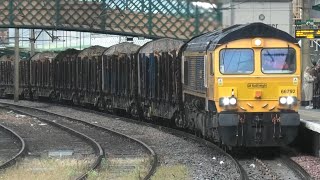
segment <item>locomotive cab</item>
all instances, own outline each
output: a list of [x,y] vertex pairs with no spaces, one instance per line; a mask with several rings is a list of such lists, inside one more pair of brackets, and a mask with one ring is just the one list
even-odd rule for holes
[[191,40],[184,48],[182,55],[182,67],[183,97],[187,124],[189,128],[199,132],[204,136],[214,138],[226,145],[231,146],[280,146],[285,145],[293,141],[297,134],[300,121],[298,110],[301,90],[300,85],[300,49],[295,39],[288,34],[282,31],[261,23],[254,23],[241,26],[237,25],[224,30],[202,35]]
[[[219,132],[222,140],[232,145],[259,146],[261,145],[265,146],[284,145],[293,141],[297,133],[297,128],[300,122],[299,116],[297,112],[300,99],[300,74],[299,49],[297,45],[283,40],[270,38],[255,38],[252,44],[252,39],[247,39],[237,40],[229,43],[216,49],[215,54],[217,57],[215,72],[214,82],[210,81],[216,89],[214,96],[214,100],[219,114],[218,118]],[[257,41],[262,42],[258,47],[253,43]]]

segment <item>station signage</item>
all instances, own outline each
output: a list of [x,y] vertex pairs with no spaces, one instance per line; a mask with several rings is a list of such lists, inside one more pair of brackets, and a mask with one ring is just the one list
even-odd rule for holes
[[320,38],[320,29],[298,29],[296,30],[295,31],[295,38],[304,38],[311,39]]

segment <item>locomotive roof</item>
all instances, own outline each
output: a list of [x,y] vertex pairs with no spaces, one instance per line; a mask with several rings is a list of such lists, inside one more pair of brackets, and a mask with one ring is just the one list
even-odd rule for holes
[[257,22],[258,23],[253,23],[241,25],[235,25],[225,29],[212,32],[208,33],[195,37],[188,42],[184,48],[187,51],[207,51],[207,50],[211,51],[215,49],[219,45],[227,43],[236,40],[250,38],[255,38],[259,37],[264,38],[274,38],[279,39],[293,43],[297,43],[296,39],[287,33],[283,31],[270,26],[263,23]]
[[161,39],[160,39],[146,43],[145,45],[140,48],[139,53],[145,53],[162,52],[170,52],[174,50],[178,51],[180,48],[184,43],[183,41],[179,40],[172,39],[168,38],[163,38]]
[[135,53],[140,47],[141,46],[128,42],[122,42],[124,43],[117,44],[110,47],[102,54],[107,55],[111,55],[124,54],[128,54]]
[[106,47],[98,46],[92,46],[87,48],[86,48],[79,53],[78,56],[79,57],[83,58],[84,57],[100,56],[101,56],[106,49],[107,49]]
[[39,53],[38,53],[31,57],[30,59],[34,61],[41,60],[50,60],[54,59],[57,55],[57,53],[53,52],[41,52]]

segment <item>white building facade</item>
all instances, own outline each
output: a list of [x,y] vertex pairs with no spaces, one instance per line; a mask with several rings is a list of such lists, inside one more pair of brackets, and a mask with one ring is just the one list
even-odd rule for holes
[[246,0],[248,1],[240,0],[229,0],[229,2],[225,2],[222,7],[222,15],[223,13],[222,23],[223,27],[228,27],[232,25],[239,24],[243,24],[255,22],[261,22],[272,26],[294,35],[293,20],[293,5],[292,0]]

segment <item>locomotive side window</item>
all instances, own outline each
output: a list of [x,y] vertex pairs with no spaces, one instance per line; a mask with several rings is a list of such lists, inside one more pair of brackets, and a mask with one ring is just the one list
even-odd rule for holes
[[261,53],[262,72],[268,74],[280,74],[278,73],[286,74],[290,74],[295,72],[296,70],[296,59],[295,50],[292,48],[279,48],[275,49],[263,49]]
[[219,62],[220,66],[220,72],[223,74],[249,74],[253,73],[254,69],[254,53],[252,49],[222,49],[220,52],[220,58]]

